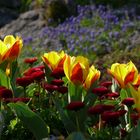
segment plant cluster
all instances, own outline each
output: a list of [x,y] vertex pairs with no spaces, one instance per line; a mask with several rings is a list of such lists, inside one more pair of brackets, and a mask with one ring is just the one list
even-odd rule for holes
[[25,58],[24,63],[29,66],[25,71],[21,73],[22,66],[18,66],[18,57],[23,44],[21,38],[8,35],[0,43],[1,49],[0,56],[0,98],[1,104],[0,109],[0,121],[1,139],[35,139],[39,140],[47,138],[57,137],[56,139],[78,140],[76,139],[85,140],[117,139],[116,140],[122,139],[133,140],[140,139],[139,132],[140,122],[139,124],[140,102],[140,75],[135,65],[131,61],[127,63],[114,63],[107,71],[112,80],[108,81],[99,81],[100,76],[102,73],[92,64],[88,58],[80,55],[76,56],[70,55],[61,50],[61,52],[51,51],[43,54],[40,61],[37,57],[31,58]]
[[[139,17],[135,15],[134,11],[116,11],[116,13],[112,10],[105,7],[101,5],[97,8],[94,4],[89,6],[79,6],[77,7],[78,11],[78,16],[74,17],[73,15],[64,22],[60,24],[56,27],[45,27],[41,32],[38,38],[33,38],[29,36],[23,38],[25,46],[25,54],[23,51],[23,56],[26,54],[30,56],[33,55],[31,51],[35,51],[37,54],[45,51],[49,51],[56,50],[54,51],[62,50],[62,48],[66,52],[73,55],[77,55],[78,54],[83,55],[91,59],[97,58],[106,54],[109,53],[122,50],[130,51],[137,47],[139,44],[136,43],[139,27],[139,20],[138,22]],[[37,47],[34,46],[39,46],[39,50]]]

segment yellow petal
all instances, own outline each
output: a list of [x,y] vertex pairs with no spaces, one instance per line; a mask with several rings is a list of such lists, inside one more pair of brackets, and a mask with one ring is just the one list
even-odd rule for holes
[[99,79],[100,75],[100,70],[99,72],[96,68],[95,70],[95,67],[92,65],[89,70],[89,72],[84,84],[85,88],[88,89],[90,88],[91,84],[93,84],[95,80]]
[[7,46],[0,40],[0,54],[3,55],[7,50]]
[[4,40],[4,45],[5,43],[8,48],[9,48],[14,44],[16,40],[13,35],[9,35],[5,37]]
[[69,57],[67,54],[65,61],[64,62],[63,69],[64,67],[64,72],[68,80],[70,80],[70,76],[72,75],[70,75],[71,69],[71,63],[72,59],[70,55]]
[[115,68],[114,66],[114,71],[117,75],[119,77],[123,79],[121,80],[124,80],[126,75],[127,75],[127,73],[126,64],[118,64],[118,66],[117,64]]
[[19,41],[20,49],[23,47],[23,41],[21,37],[17,36],[16,37],[16,41]]
[[117,75],[119,74],[115,72],[110,70],[109,68],[107,71],[110,75],[112,75],[114,79],[118,82],[118,83],[123,89],[125,87],[124,82],[121,76],[119,75]]
[[61,58],[62,58],[66,55],[65,54],[63,50],[58,53]]
[[45,57],[48,61],[52,69],[55,69],[56,68],[58,63],[59,63],[60,59],[60,57],[57,52],[53,51],[49,52],[51,53],[45,53],[43,57]]
[[136,84],[138,80],[138,72],[134,64],[130,61],[129,63],[125,64],[116,63],[111,66],[111,69],[108,69],[108,71],[118,82],[123,89],[128,83],[131,83]]
[[4,55],[7,51],[8,49],[6,45],[0,40],[0,63],[2,63],[2,59]]

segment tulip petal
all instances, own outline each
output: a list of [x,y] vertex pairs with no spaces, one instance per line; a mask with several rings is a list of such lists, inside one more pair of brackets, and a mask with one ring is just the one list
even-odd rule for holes
[[6,54],[9,54],[9,56],[8,56],[10,60],[13,60],[18,57],[18,56],[20,52],[20,47],[19,49],[20,45],[18,40],[17,42],[14,42],[16,43],[12,46],[14,47],[12,47],[8,50]]
[[66,55],[64,56],[63,57],[59,62],[57,67],[63,67],[64,62],[66,58]]
[[108,69],[108,73],[112,75],[114,78],[119,84],[123,89],[128,83],[137,84],[138,78],[138,71],[134,64],[130,61],[130,62],[126,64],[122,64],[116,63],[111,66],[111,69]]
[[122,81],[121,77],[118,76],[117,73],[114,72],[109,69],[107,69],[107,71],[110,75],[114,76],[113,77],[122,88],[125,87],[123,80]]
[[135,72],[134,68],[130,73],[127,74],[124,81],[125,85],[129,83],[129,82],[133,82],[135,73]]
[[95,81],[100,77],[100,72],[96,69],[94,69],[96,68],[92,65],[89,70],[89,72],[84,84],[84,86],[86,89],[90,88],[90,87],[94,82]]
[[1,63],[3,58],[2,58],[4,54],[7,50],[7,46],[0,40],[0,63]]
[[[54,51],[49,52],[51,53],[45,53],[42,58],[44,62],[48,65],[49,65],[49,66],[52,70],[56,68],[61,60],[63,58],[61,56],[63,55],[62,51],[60,54]],[[62,65],[62,64],[61,63],[61,65]]]
[[86,58],[82,56],[77,56],[75,59],[75,60],[73,64],[73,66],[78,63],[80,63],[81,66],[83,70],[83,79],[86,79],[87,76],[89,71],[89,60]]
[[8,48],[9,48],[14,44],[16,40],[13,35],[9,35],[5,37],[4,40],[4,45],[5,43]]
[[66,59],[63,66],[64,70],[64,72],[68,80],[70,81],[70,73],[71,67],[70,69],[71,63],[71,57],[70,56],[66,56]]
[[72,70],[72,74],[70,79],[71,79],[72,82],[76,84],[77,83],[78,84],[83,82],[83,71],[80,64],[78,63],[77,63]]

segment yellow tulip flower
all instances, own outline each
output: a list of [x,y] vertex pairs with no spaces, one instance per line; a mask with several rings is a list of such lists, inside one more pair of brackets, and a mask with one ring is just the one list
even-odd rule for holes
[[111,66],[111,69],[108,69],[108,73],[111,74],[121,87],[124,88],[126,87],[128,83],[136,84],[138,80],[138,71],[134,64],[130,61],[129,63],[125,64],[116,63]]
[[92,65],[89,70],[89,72],[84,83],[85,84],[83,84],[86,89],[89,89],[94,82],[100,78],[100,71],[96,69],[94,69],[96,68]]
[[1,48],[0,55],[0,63],[1,63],[5,60],[12,61],[17,58],[23,45],[22,40],[21,38],[17,36],[15,39],[13,35],[7,35],[4,39],[4,41],[1,41],[0,39],[0,50]]
[[65,55],[64,51],[58,52],[52,51],[48,53],[44,53],[44,56],[43,54],[42,58],[44,62],[45,63],[46,63],[51,70],[53,70],[58,67],[63,67],[63,64],[65,59]]
[[131,85],[129,83],[129,88],[132,96],[134,99],[134,103],[135,101],[136,108],[140,114],[140,86],[136,89]]
[[88,74],[89,70],[89,60],[86,58],[82,56],[72,57],[71,56],[67,56],[65,61],[64,62],[64,72],[69,81],[73,82],[75,84],[83,84],[83,83],[85,80]]

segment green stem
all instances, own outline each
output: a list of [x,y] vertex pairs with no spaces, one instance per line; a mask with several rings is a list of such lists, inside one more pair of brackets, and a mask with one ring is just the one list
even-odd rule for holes
[[9,81],[9,76],[7,76],[7,82],[8,90],[10,88]]
[[101,121],[101,115],[99,115],[99,126],[98,130],[100,131],[101,129],[101,125],[102,121],[101,123],[102,119]]
[[77,130],[79,133],[80,129],[78,117],[77,111],[76,113],[76,120]]
[[39,107],[39,112],[41,109],[41,98],[40,94],[41,96],[40,92],[41,90],[40,83],[38,83],[38,89],[39,97],[38,95]]
[[132,109],[128,108],[129,112],[128,110],[128,117],[129,129],[131,129],[132,123],[131,119],[131,115],[130,110]]
[[111,127],[110,132],[110,140],[112,140],[113,132],[114,131],[113,127]]
[[24,87],[24,97],[26,97],[26,87]]
[[0,101],[0,112],[2,109],[2,101]]

